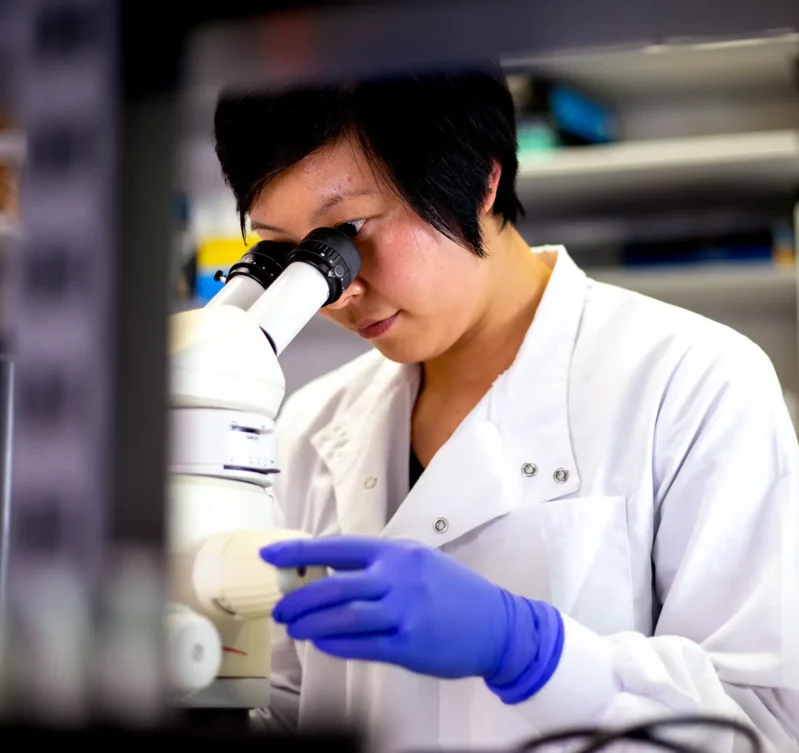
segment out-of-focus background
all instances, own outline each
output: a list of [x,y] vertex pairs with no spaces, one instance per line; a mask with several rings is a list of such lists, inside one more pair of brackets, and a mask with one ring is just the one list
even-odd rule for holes
[[[736,327],[759,343],[772,358],[787,392],[799,394],[795,209],[799,180],[799,34],[788,25],[791,15],[771,8],[735,10],[721,18],[698,6],[673,5],[659,32],[653,15],[643,26],[638,12],[624,16],[625,7],[617,8],[620,32],[610,33],[592,14],[583,28],[578,9],[567,27],[561,17],[542,15],[541,26],[531,31],[529,50],[517,42],[516,51],[500,54],[517,105],[520,164],[518,187],[527,218],[519,225],[530,245],[561,243],[592,276],[684,306]],[[173,309],[203,305],[220,287],[213,273],[227,269],[257,238],[242,240],[234,201],[220,175],[211,137],[213,104],[224,80],[224,70],[236,70],[236,34],[226,25],[202,27],[188,46],[177,163],[179,179],[169,199],[174,229],[171,299]],[[368,344],[320,319],[307,328],[283,356],[289,392],[368,348]],[[18,234],[17,189],[25,142],[24,130],[15,119],[8,86],[0,90],[0,241]],[[274,23],[286,33],[276,51],[277,32],[268,38],[273,62],[288,49],[292,33],[309,43],[309,16],[282,14]],[[304,65],[315,77],[314,58],[301,50],[293,50],[295,68]],[[346,26],[346,19],[320,13],[316,28]],[[3,62],[8,71],[14,66],[7,48]],[[502,26],[501,6],[492,20]],[[713,33],[733,25],[737,33]]]
[[[561,243],[592,276],[689,308],[741,330],[761,345],[772,358],[789,397],[799,391],[795,209],[799,175],[799,34],[789,32],[710,42],[691,39],[602,50],[506,55],[502,59],[517,106],[520,162],[518,189],[527,215],[519,227],[531,245]],[[184,189],[175,199],[176,220],[180,222],[181,277],[176,294],[187,307],[207,301],[220,287],[212,275],[238,259],[244,249],[234,202],[221,178],[208,128],[194,121],[182,144]],[[282,357],[290,391],[369,348],[368,344],[320,319],[306,329]]]

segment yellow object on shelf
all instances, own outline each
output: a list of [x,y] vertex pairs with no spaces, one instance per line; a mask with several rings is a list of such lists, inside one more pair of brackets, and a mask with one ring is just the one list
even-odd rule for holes
[[197,266],[201,268],[213,267],[218,268],[226,268],[238,261],[248,249],[261,240],[257,236],[248,236],[245,242],[241,237],[222,237],[205,239],[198,247],[197,256]]

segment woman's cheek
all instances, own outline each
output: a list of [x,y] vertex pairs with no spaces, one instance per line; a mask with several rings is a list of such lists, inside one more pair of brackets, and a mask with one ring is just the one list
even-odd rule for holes
[[414,286],[414,281],[423,271],[415,253],[409,253],[408,244],[402,242],[399,236],[395,233],[381,238],[379,243],[365,243],[359,246],[362,258],[362,276],[375,291],[390,299],[393,295],[409,292]]
[[375,225],[363,240],[364,278],[375,291],[398,308],[412,314],[424,315],[431,314],[446,308],[462,283],[459,267],[469,262],[468,252],[447,238],[409,211],[401,211]]

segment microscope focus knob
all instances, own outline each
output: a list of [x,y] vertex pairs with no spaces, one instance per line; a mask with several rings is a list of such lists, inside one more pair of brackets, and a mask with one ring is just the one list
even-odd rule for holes
[[168,611],[167,632],[168,641],[167,652],[167,659],[170,681],[172,690],[180,695],[184,695],[201,690],[211,684],[218,673],[222,658],[221,640],[217,631],[209,619],[198,614],[185,605],[171,604]]
[[205,612],[216,617],[226,616],[236,619],[250,619],[271,616],[272,609],[284,594],[327,575],[326,568],[314,567],[291,570],[278,570],[261,559],[259,552],[266,545],[280,541],[311,537],[306,532],[269,528],[266,530],[237,531],[211,536],[197,552],[192,573],[194,591]]

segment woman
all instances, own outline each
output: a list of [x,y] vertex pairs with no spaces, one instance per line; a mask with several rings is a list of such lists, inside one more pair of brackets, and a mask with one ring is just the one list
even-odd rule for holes
[[[467,72],[220,100],[215,121],[218,156],[243,218],[264,239],[295,242],[320,225],[350,233],[362,256],[362,274],[324,316],[370,340],[375,350],[298,391],[284,407],[279,427],[280,481],[276,489],[279,525],[308,531],[320,540],[271,546],[261,556],[275,566],[326,565],[336,574],[284,597],[273,616],[287,631],[275,644],[270,718],[296,727],[330,720],[363,724],[391,750],[447,746],[497,749],[558,728],[618,724],[685,713],[716,712],[755,724],[778,749],[796,749],[799,615],[799,466],[796,440],[773,368],[759,348],[736,332],[696,315],[587,278],[561,247],[531,249],[514,227],[519,206],[514,187],[517,165],[513,104],[503,80],[494,72]],[[738,750],[730,737],[715,735],[710,750]]]

